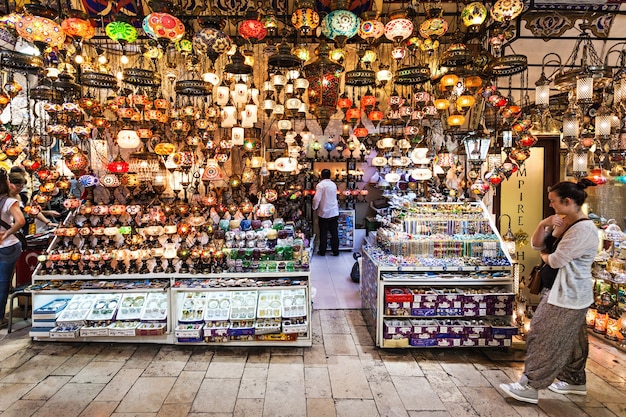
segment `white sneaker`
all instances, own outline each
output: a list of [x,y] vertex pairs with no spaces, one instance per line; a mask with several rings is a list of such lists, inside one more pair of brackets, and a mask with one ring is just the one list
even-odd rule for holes
[[534,404],[538,404],[538,391],[527,384],[522,384],[519,382],[508,384],[500,384],[499,386],[501,390],[502,390],[510,396],[517,400]]
[[548,388],[552,391],[561,394],[569,394],[582,395],[586,395],[587,393],[586,385],[578,385],[570,384],[564,381],[558,381],[551,384]]

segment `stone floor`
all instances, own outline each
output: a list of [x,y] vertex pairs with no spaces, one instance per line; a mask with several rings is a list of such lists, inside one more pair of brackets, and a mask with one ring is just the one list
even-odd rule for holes
[[144,416],[173,417],[262,416],[269,417],[310,416],[364,417],[375,416],[445,417],[522,417],[539,416],[562,417],[626,417],[626,355],[613,346],[592,336],[588,372],[588,395],[584,397],[541,391],[539,405],[524,404],[505,397],[495,388],[501,383],[518,379],[523,368],[522,351],[455,349],[384,350],[376,348],[358,309],[349,308],[358,301],[358,285],[349,282],[348,274],[353,262],[349,253],[339,256],[314,259],[312,281],[317,293],[314,302],[312,348],[243,348],[93,343],[88,344],[31,342],[27,327],[7,335],[5,329],[0,331],[0,416],[75,417],[119,417]]

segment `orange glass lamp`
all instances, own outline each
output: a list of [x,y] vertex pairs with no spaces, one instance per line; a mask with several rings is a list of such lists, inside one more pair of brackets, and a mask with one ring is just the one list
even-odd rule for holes
[[446,98],[437,98],[439,99],[435,99],[433,103],[436,109],[440,111],[442,111],[447,110],[450,106],[450,101]]
[[446,90],[450,90],[454,87],[455,87],[459,80],[458,76],[454,74],[447,74],[442,77],[440,81],[440,85]]
[[447,120],[448,125],[452,128],[458,128],[464,124],[466,119],[465,116],[456,111],[448,117]]
[[456,103],[457,109],[464,112],[470,109],[474,105],[476,101],[474,97],[475,96],[465,94],[458,97]]
[[368,119],[373,122],[375,123],[379,123],[384,117],[384,113],[376,106],[372,111],[368,113]]
[[377,101],[376,97],[372,94],[371,90],[368,89],[364,96],[361,99],[361,107],[367,111],[371,111],[377,103]]

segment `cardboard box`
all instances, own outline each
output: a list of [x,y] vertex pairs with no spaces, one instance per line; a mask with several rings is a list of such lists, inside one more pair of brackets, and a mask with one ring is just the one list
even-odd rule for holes
[[385,288],[385,303],[396,302],[409,302],[409,303],[413,302],[413,294],[406,288]]
[[398,337],[400,338],[387,339],[383,339],[383,347],[395,348],[399,348],[408,347],[409,345],[409,338],[403,337]]
[[439,332],[439,322],[436,320],[410,320],[413,328],[413,333],[412,331],[413,336],[422,335],[428,335],[434,338]]
[[433,347],[437,346],[437,339],[435,338],[411,338],[409,341],[411,346],[418,347]]
[[411,316],[411,302],[389,302],[385,304],[385,315],[404,316]]
[[157,336],[165,334],[166,327],[166,323],[156,322],[151,323],[140,323],[136,330],[136,336]]
[[459,338],[441,338],[437,337],[436,342],[438,347],[457,347],[461,346],[461,339]]
[[428,290],[424,291],[416,288],[417,289],[413,289],[413,308],[422,308],[424,303],[436,303],[438,298],[437,293],[433,290]]
[[177,325],[174,331],[175,337],[179,339],[200,339],[201,342],[202,331],[204,324],[194,323],[192,324],[181,324]]
[[50,339],[73,339],[78,337],[80,330],[80,326],[76,325],[69,326],[57,326],[50,330],[49,335]]
[[80,328],[80,337],[100,337],[109,335],[109,330],[108,326],[91,326],[87,325]]
[[450,320],[439,320],[439,331],[438,338],[444,337],[449,338],[462,338],[464,334],[464,326],[462,322],[458,320],[448,321]]
[[396,320],[388,319],[383,321],[383,333],[385,339],[389,339],[394,336],[398,336],[409,337],[413,333],[413,329],[412,324],[410,320],[402,320],[400,319]]

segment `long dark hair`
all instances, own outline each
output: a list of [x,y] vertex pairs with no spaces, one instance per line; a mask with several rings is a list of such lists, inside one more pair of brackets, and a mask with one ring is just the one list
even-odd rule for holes
[[10,188],[9,190],[9,185],[8,176],[6,170],[2,169],[0,169],[0,195],[8,195]]
[[588,195],[585,189],[590,186],[597,186],[594,182],[586,178],[582,178],[576,183],[568,181],[560,182],[553,186],[549,187],[548,191],[553,192],[562,200],[566,198],[569,198],[579,206],[583,205]]

